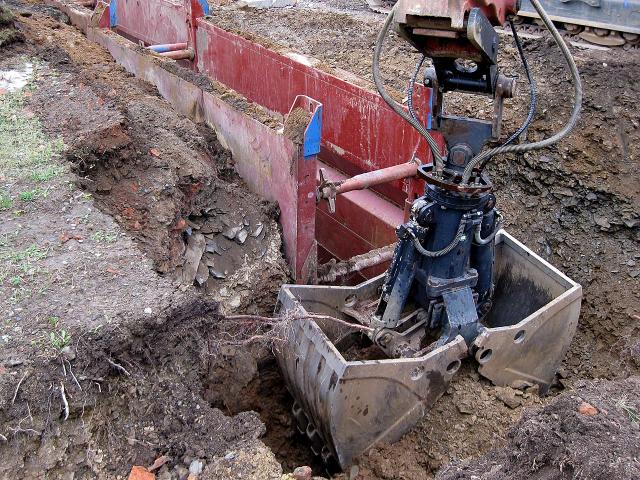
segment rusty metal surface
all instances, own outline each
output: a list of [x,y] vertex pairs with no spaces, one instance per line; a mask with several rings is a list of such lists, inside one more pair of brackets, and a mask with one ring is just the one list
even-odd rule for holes
[[[423,163],[431,162],[425,143],[414,129],[404,122],[398,122],[397,116],[373,90],[361,87],[315,67],[317,60],[292,52],[274,51],[234,33],[223,30],[206,19],[197,19],[197,32],[198,70],[219,81],[257,103],[277,112],[286,113],[295,95],[303,94],[319,100],[324,106],[322,149],[319,158],[350,176],[404,163],[410,160],[416,151]],[[405,197],[402,181],[396,181],[378,190],[401,207]],[[430,90],[417,86],[416,100],[425,103],[422,111],[426,112]]]
[[129,36],[149,44],[156,44],[186,42],[189,38],[188,26],[186,22],[186,13],[184,1],[180,0],[173,1],[165,0],[142,1],[138,0],[116,0],[116,4],[118,22],[117,30]]
[[465,16],[472,8],[480,8],[489,21],[494,25],[503,25],[507,16],[517,14],[517,0],[449,0],[435,1],[413,0],[399,0],[396,9],[396,18],[401,23],[407,23],[407,17],[427,17],[443,20],[442,26],[449,27],[456,30],[463,29]]

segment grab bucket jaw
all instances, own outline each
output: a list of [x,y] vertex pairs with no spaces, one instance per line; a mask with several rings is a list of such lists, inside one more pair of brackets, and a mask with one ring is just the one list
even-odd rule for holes
[[446,390],[462,359],[471,353],[479,363],[479,373],[497,385],[521,388],[538,384],[540,393],[547,391],[574,335],[579,316],[582,293],[581,287],[504,231],[500,231],[496,237],[495,286],[492,309],[483,321],[483,330],[469,346],[461,336],[423,356],[414,358],[347,360],[339,349],[352,331],[339,322],[304,316],[311,313],[331,316],[345,321],[351,318],[343,313],[352,302],[378,298],[384,278],[384,274],[356,286],[284,285],[280,292],[277,310],[281,313],[294,312],[297,320],[284,323],[275,354],[289,390],[295,398],[293,412],[301,431],[309,437],[314,452],[330,462],[332,458],[343,469],[353,464],[359,456],[376,443],[396,441],[416,424]]
[[[467,346],[461,336],[424,356],[416,358],[347,361],[333,343],[346,334],[345,329],[321,320],[302,319],[292,322],[283,332],[283,348],[276,347],[275,353],[286,382],[296,401],[294,411],[299,429],[309,437],[313,451],[329,463],[332,458],[343,468],[352,464],[355,459],[373,445],[380,442],[394,442],[416,424],[446,390],[452,377],[459,368],[461,359],[467,356]],[[348,296],[361,294],[372,286],[380,286],[382,278],[377,278],[358,287],[333,287],[284,285],[279,298],[281,309],[301,309],[299,294],[317,307],[314,311],[334,315]],[[333,298],[333,305],[326,304],[323,300],[329,293]]]

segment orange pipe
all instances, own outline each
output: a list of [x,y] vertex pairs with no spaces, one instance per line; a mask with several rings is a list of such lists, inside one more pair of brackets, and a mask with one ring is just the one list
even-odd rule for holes
[[193,60],[195,55],[193,49],[188,49],[184,50],[179,50],[160,53],[159,55],[165,57],[170,58],[176,60],[182,60],[184,59]]
[[412,162],[397,165],[357,175],[344,181],[336,187],[336,194],[341,194],[356,190],[360,190],[392,181],[414,176],[417,174],[418,163]]

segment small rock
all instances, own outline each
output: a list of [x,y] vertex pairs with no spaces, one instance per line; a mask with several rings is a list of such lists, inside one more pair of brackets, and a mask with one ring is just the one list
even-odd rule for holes
[[258,237],[262,232],[264,228],[264,226],[260,221],[256,226],[255,230],[254,231],[251,235],[253,237]]
[[522,401],[521,398],[515,395],[515,391],[511,388],[507,387],[495,387],[495,391],[494,394],[496,398],[504,403],[508,408],[514,409],[520,406]]
[[293,478],[296,480],[310,480],[312,476],[312,469],[308,466],[301,466],[296,468],[293,472]]
[[73,361],[76,357],[76,355],[73,349],[69,346],[65,346],[65,347],[61,349],[61,353],[64,357],[65,359],[69,361]]
[[251,8],[260,9],[269,8],[272,6],[273,0],[242,0],[237,3],[238,8]]
[[456,407],[459,412],[463,414],[471,414],[473,413],[473,409],[467,404],[463,403],[460,403],[456,404]]
[[202,472],[204,467],[204,463],[202,460],[196,459],[190,463],[189,469],[189,473],[195,475],[200,475]]
[[161,455],[160,457],[156,458],[152,466],[147,469],[152,472],[153,471],[159,469],[163,466],[169,461],[169,457],[165,455]]
[[609,221],[606,217],[598,215],[594,215],[594,222],[599,226],[604,229],[607,229],[611,227],[611,225]]
[[236,236],[242,229],[242,227],[229,227],[223,231],[222,235],[230,240],[233,240]]
[[244,244],[247,238],[248,234],[247,230],[245,229],[241,229],[236,236],[236,240],[240,245]]
[[226,277],[226,273],[219,270],[214,270],[213,268],[209,268],[210,275],[214,278],[219,279],[225,279]]
[[590,416],[594,416],[598,414],[598,410],[592,405],[586,402],[582,402],[578,407],[577,411],[581,414],[583,415]]
[[234,452],[230,452],[224,456],[224,459],[228,461],[230,461],[234,459],[236,455],[236,453]]
[[146,314],[150,314],[152,313],[152,309],[150,307],[146,307],[144,310],[145,315]]
[[189,474],[189,470],[181,465],[177,465],[174,470],[178,478],[178,480],[186,480]]
[[128,480],[155,480],[155,475],[147,470],[145,467],[139,466],[133,466],[131,470],[129,475]]

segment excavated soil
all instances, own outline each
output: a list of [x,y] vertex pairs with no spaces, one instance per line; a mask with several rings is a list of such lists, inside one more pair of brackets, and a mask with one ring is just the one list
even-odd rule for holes
[[[2,172],[2,199],[0,236],[2,327],[0,386],[0,478],[126,478],[133,465],[149,466],[160,456],[168,461],[156,472],[161,479],[184,479],[193,463],[205,466],[199,478],[280,478],[282,469],[270,450],[260,440],[266,427],[250,403],[232,413],[222,400],[256,379],[258,362],[269,357],[268,340],[248,343],[245,339],[268,333],[256,322],[229,322],[220,312],[271,313],[278,289],[289,277],[282,255],[277,208],[252,195],[234,171],[231,155],[219,143],[213,132],[175,113],[153,87],[123,71],[106,52],[68,25],[64,15],[49,16],[50,8],[12,4],[19,14],[16,25],[26,41],[2,50],[0,70],[7,71],[33,65],[33,82],[24,89],[21,115],[50,138],[65,142],[61,155],[52,156],[46,179]],[[191,260],[193,238],[210,239],[220,248],[199,253],[211,263],[210,275],[202,285],[184,272],[203,263]],[[229,236],[228,230],[247,231],[246,235]],[[1,158],[3,164],[13,165],[13,158]],[[3,89],[0,101],[11,98]]]
[[[640,69],[640,55],[636,52],[571,49],[581,72],[585,97],[580,122],[572,134],[555,148],[523,155],[498,157],[490,168],[508,230],[584,287],[584,295],[578,331],[551,395],[574,388],[581,379],[607,378],[615,381],[606,387],[612,392],[624,377],[638,373],[640,345],[637,339],[640,284],[640,232],[639,132],[637,99],[640,89],[634,79]],[[536,396],[498,389],[478,378],[471,365],[466,365],[453,382],[449,390],[427,417],[398,443],[372,450],[363,460],[358,478],[410,479],[428,478],[453,459],[476,457],[495,446],[507,457],[514,447],[508,442],[509,428],[522,416],[523,407],[541,402]],[[345,71],[371,81],[371,59],[376,36],[385,17],[366,11],[364,2],[344,1],[300,2],[295,8],[260,10],[219,5],[211,14],[215,23],[278,49],[290,49],[319,60],[337,75],[349,78]],[[540,94],[537,119],[528,130],[528,140],[538,140],[558,130],[570,112],[572,87],[561,55],[549,39],[523,40]],[[500,66],[504,73],[519,75],[519,85],[515,98],[506,101],[502,131],[513,132],[524,119],[528,105],[528,89],[511,36],[502,38]],[[418,56],[395,35],[390,36],[381,63],[382,74],[390,87],[404,92]],[[489,118],[493,112],[489,99],[451,93],[445,101],[449,113]],[[593,451],[606,450],[609,436],[618,434],[617,424],[606,423],[601,432],[590,432]],[[536,467],[548,469],[547,479],[562,469],[562,460],[541,454]],[[637,448],[630,437],[638,422],[626,416],[621,444]],[[638,398],[637,381],[620,386],[629,398]],[[481,466],[455,478],[483,478]],[[633,470],[615,470],[614,478],[634,478]],[[544,427],[548,419],[543,412],[530,414]],[[569,442],[566,449],[576,455],[581,445]],[[557,400],[557,408],[572,412],[565,401]],[[608,465],[608,455],[596,458],[602,467]],[[485,478],[526,478],[526,475],[505,475]],[[544,452],[547,447],[542,441],[536,448]]]
[[[150,85],[127,74],[105,51],[87,41],[60,13],[47,7],[15,3],[18,30],[26,41],[1,50],[0,70],[18,67],[27,59],[37,59],[34,84],[25,95],[24,115],[38,118],[49,137],[61,136],[66,146],[59,163],[66,172],[50,181],[46,195],[34,203],[18,200],[11,209],[0,209],[0,247],[15,255],[36,244],[46,255],[18,287],[5,277],[0,290],[3,318],[0,381],[0,475],[4,478],[126,478],[132,465],[148,466],[164,454],[169,461],[155,472],[163,480],[186,478],[189,467],[203,461],[202,478],[280,479],[282,473],[304,463],[323,474],[288,412],[292,403],[268,349],[268,331],[254,323],[229,320],[221,313],[270,313],[278,286],[287,280],[275,208],[252,195],[233,171],[233,160],[210,131],[175,113]],[[585,103],[579,127],[565,142],[544,152],[500,158],[490,167],[509,231],[584,286],[584,299],[578,332],[549,397],[493,386],[478,376],[471,361],[465,363],[445,394],[420,424],[394,445],[380,445],[365,455],[358,467],[336,478],[379,479],[417,479],[438,477],[461,478],[638,478],[639,373],[638,296],[640,292],[638,122],[639,54],[573,49],[584,79]],[[325,3],[302,2],[294,8],[255,11],[231,6],[212,8],[212,21],[279,49],[289,48],[319,59],[321,68],[365,79],[358,82],[369,87],[372,46],[383,19],[352,0],[330,0]],[[570,85],[557,50],[543,39],[524,42],[542,98],[529,138],[538,139],[558,129],[570,108]],[[383,77],[399,92],[415,68],[416,54],[393,37],[382,62]],[[247,102],[238,95],[176,66],[169,68],[274,128],[281,128],[283,119]],[[527,91],[522,81],[516,97],[505,105],[504,130],[513,132],[527,111]],[[490,116],[490,102],[454,95],[448,103],[457,114]],[[505,36],[501,66],[506,73],[521,72],[515,50]],[[10,181],[0,174],[3,191],[17,198],[32,185],[26,180]],[[53,341],[63,330],[71,336],[64,349]],[[200,287],[198,277],[208,259],[214,264]],[[583,400],[597,409],[594,416],[577,411]]]

